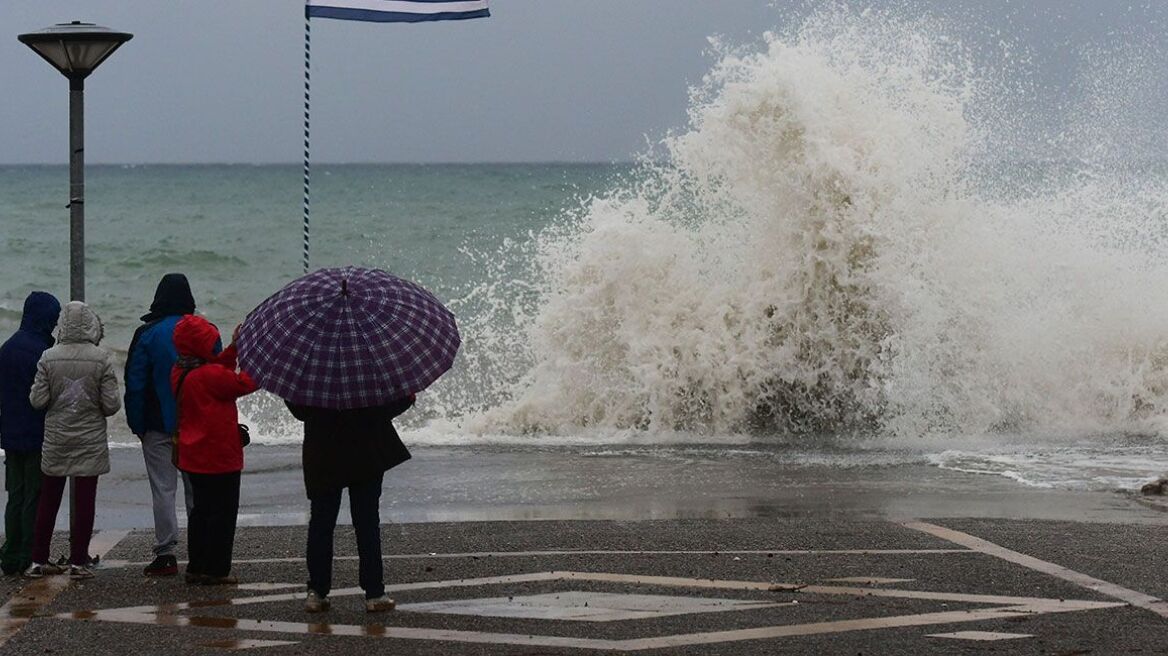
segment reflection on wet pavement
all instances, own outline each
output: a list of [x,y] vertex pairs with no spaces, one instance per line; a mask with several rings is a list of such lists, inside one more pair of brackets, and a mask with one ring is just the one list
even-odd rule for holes
[[[309,623],[171,614],[185,610],[299,600],[300,594],[279,594],[142,607],[63,613],[56,617],[122,623],[287,634],[387,638],[622,651],[879,629],[973,622],[1122,607],[1122,603],[1094,601],[830,585],[785,584],[766,581],[742,581],[594,572],[557,571],[515,575],[388,585],[387,592],[430,589],[456,589],[504,584],[593,582],[625,586],[653,586],[679,589],[676,597],[565,592],[527,598],[538,602],[534,617],[556,622],[577,620],[579,613],[556,610],[566,602],[548,600],[575,599],[583,594],[588,600],[609,599],[607,619],[631,620],[639,617],[628,609],[661,614],[683,607],[705,612],[740,603],[742,612],[794,604],[789,595],[876,599],[884,598],[987,605],[983,608],[798,624],[621,640],[420,628],[376,624],[358,625],[317,622]],[[778,592],[789,597],[771,602],[737,602],[692,594],[698,589]],[[451,604],[472,605],[492,600],[456,600],[432,605],[437,613]],[[230,640],[219,643],[226,649],[242,649],[243,640]],[[359,595],[359,587],[336,591],[335,596]],[[646,604],[660,606],[665,610],[646,610]],[[415,610],[426,612],[426,604],[418,604]],[[409,603],[401,608],[409,615]]]

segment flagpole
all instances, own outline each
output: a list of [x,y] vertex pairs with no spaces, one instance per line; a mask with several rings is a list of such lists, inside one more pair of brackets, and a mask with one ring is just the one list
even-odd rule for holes
[[310,51],[310,18],[308,14],[306,4],[304,39],[304,83],[303,166],[303,270],[307,274],[309,270],[310,238]]
[[303,268],[305,273],[309,272],[310,258],[310,54],[310,17],[375,22],[413,22],[457,20],[489,17],[488,0],[397,0],[393,3],[381,0],[305,0],[304,59],[304,134],[303,177]]

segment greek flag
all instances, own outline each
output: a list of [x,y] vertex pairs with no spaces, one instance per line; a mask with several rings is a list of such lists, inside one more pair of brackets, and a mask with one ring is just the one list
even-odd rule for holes
[[490,16],[487,0],[306,0],[306,16],[347,20],[381,22],[414,22],[470,19]]

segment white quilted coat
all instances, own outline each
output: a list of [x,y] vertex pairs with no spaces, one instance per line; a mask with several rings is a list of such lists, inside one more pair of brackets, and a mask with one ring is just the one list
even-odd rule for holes
[[120,410],[120,394],[114,366],[108,352],[98,345],[104,333],[100,319],[85,303],[74,301],[66,304],[61,311],[58,343],[44,352],[39,362],[30,396],[32,406],[39,409],[47,408],[44,443],[42,453],[42,472],[51,476],[96,476],[110,472],[107,426],[107,418]]

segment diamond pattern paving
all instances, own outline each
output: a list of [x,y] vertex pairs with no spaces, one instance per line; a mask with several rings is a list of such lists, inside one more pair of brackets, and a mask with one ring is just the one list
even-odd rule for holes
[[654,618],[674,615],[758,609],[789,604],[714,598],[570,591],[564,592],[515,597],[501,597],[409,604],[398,607],[403,611],[500,617],[603,622],[621,620]]

